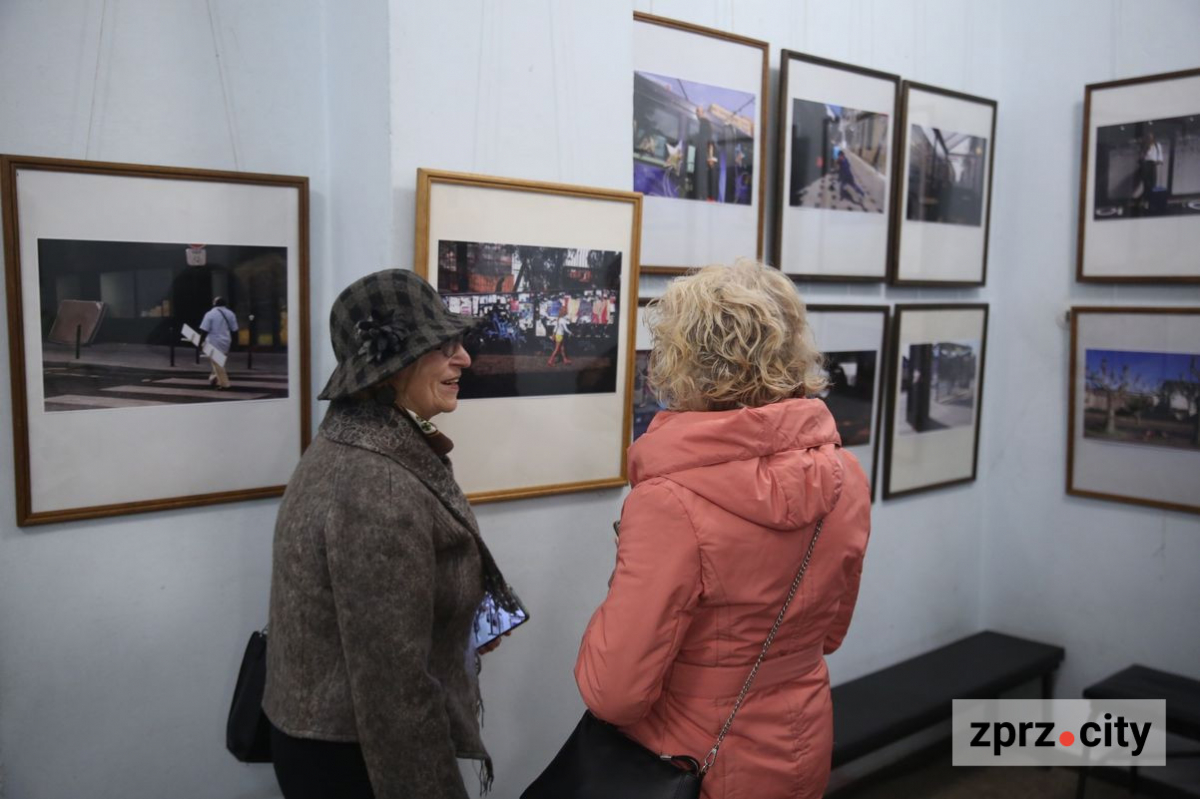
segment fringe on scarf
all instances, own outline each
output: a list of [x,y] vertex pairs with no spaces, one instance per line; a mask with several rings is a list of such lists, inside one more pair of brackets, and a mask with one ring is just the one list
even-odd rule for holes
[[491,792],[494,781],[493,765],[490,757],[479,761],[478,771],[477,775],[480,783],[480,796],[486,796]]

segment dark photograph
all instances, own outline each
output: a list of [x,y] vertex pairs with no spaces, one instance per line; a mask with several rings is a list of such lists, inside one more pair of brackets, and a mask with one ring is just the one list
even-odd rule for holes
[[755,94],[635,70],[634,77],[633,162],[633,189],[645,195],[749,206],[753,200]]
[[985,176],[988,169],[987,142],[985,138],[913,124],[909,130],[908,165],[908,191],[906,216],[908,220],[974,226],[982,226]]
[[1087,349],[1085,360],[1084,434],[1086,438],[1133,444],[1159,446],[1195,450],[1200,449],[1200,354]]
[[1097,128],[1095,168],[1094,220],[1110,220],[1200,213],[1200,115],[1194,115],[1106,126]]
[[662,408],[648,384],[648,375],[650,351],[646,350],[638,350],[635,355],[635,373],[632,394],[633,427],[632,440],[636,441],[647,429],[654,417]]
[[287,248],[234,245],[38,239],[44,397],[46,412],[142,407],[157,405],[277,399],[288,397],[287,284]]
[[791,158],[789,204],[798,207],[883,213],[887,188],[889,119],[886,114],[864,111],[841,106],[796,99],[793,103],[793,122],[791,130]]
[[825,353],[825,369],[830,386],[819,396],[826,403],[836,422],[843,446],[855,446],[868,444],[871,439],[877,357],[877,351],[868,350],[864,351],[838,351]]
[[906,354],[901,357],[901,387],[903,418],[898,423],[897,435],[909,435],[972,425],[975,406],[979,342],[937,342],[910,345]]
[[459,398],[466,399],[616,392],[622,256],[613,251],[456,241],[438,241],[438,289],[450,312],[484,320],[466,343],[473,362],[461,377]]

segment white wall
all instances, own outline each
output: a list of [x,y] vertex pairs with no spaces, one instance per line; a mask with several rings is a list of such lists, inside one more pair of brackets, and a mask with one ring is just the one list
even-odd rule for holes
[[[238,764],[223,750],[224,719],[245,637],[265,621],[275,500],[24,529],[15,528],[8,345],[0,358],[0,623],[0,797],[19,799],[194,797],[253,799],[278,795],[271,770]],[[322,319],[332,297],[321,289],[328,267],[329,211],[322,5],[314,0],[273,0],[251,3],[210,0],[4,0],[0,13],[0,152],[305,175],[312,179],[311,225],[313,305]],[[316,352],[329,350],[322,336]]]
[[[1054,316],[1072,300],[1195,302],[1197,290],[1079,288],[1072,280],[1080,109],[1084,82],[1197,64],[1197,6],[1185,0],[981,4],[949,0],[748,0],[575,3],[527,0],[233,2],[229,0],[4,0],[0,16],[0,152],[307,174],[312,180],[313,384],[319,390],[333,365],[325,323],[336,292],[363,273],[411,262],[415,172],[418,165],[627,189],[631,91],[630,12],[635,8],[768,40],[773,88],[782,46],[1000,100],[989,286],[981,290],[943,291],[836,286],[801,286],[811,300],[874,303],[948,299],[992,302],[978,483],[877,505],[858,615],[843,650],[829,660],[835,682],[848,679],[987,626],[1066,644],[1070,653],[1061,695],[1076,695],[1081,681],[1133,660],[1193,672],[1199,651],[1183,634],[1197,610],[1197,523],[1193,518],[1062,496],[1066,342]],[[0,798],[159,797],[242,799],[277,795],[269,768],[237,765],[223,750],[223,719],[244,637],[265,617],[274,501],[19,530],[8,505],[0,510]],[[481,506],[477,515],[496,556],[536,617],[485,662],[486,738],[497,762],[496,797],[514,798],[558,746],[582,709],[571,675],[579,634],[603,592],[613,556],[609,522],[619,514],[622,491],[607,491]],[[13,485],[9,393],[0,390],[0,492]],[[645,279],[643,294],[659,293],[664,281]]]
[[1200,517],[1065,495],[1069,337],[1063,314],[1070,305],[1200,305],[1200,287],[1111,286],[1083,285],[1074,282],[1084,84],[1200,66],[1200,5],[1188,0],[1156,0],[1152,2],[1065,0],[1054,3],[1020,0],[1004,4],[1000,37],[1006,42],[998,137],[1006,157],[997,169],[991,286],[1001,299],[1003,312],[993,314],[985,420],[990,433],[985,452],[989,474],[984,515],[982,593],[983,625],[1065,645],[1068,654],[1056,690],[1062,697],[1077,697],[1084,686],[1137,662],[1200,678],[1200,578]]

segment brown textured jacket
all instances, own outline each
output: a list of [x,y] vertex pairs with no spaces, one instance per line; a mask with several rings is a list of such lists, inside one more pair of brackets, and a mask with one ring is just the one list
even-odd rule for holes
[[455,757],[487,760],[478,725],[477,659],[468,634],[483,592],[477,524],[447,462],[437,456],[405,413],[367,401],[339,400],[332,404],[318,434],[290,480],[278,514],[274,540],[265,713],[281,731],[299,738],[360,742],[377,799],[408,797],[463,799],[467,796]]

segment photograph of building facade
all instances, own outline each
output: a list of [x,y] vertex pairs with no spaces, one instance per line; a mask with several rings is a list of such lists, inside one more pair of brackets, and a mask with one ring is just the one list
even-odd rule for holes
[[[38,247],[45,409],[51,411],[144,407],[156,405],[286,398],[288,394],[287,285],[287,249],[274,247],[142,242],[39,239]],[[189,327],[199,332],[209,318],[212,341],[228,339],[227,390],[221,391],[210,373],[210,364],[183,335]],[[216,301],[226,309],[211,316]]]

